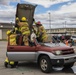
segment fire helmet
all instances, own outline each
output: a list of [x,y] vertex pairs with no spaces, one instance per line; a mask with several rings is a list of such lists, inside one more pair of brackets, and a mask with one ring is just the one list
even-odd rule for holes
[[26,17],[22,17],[21,20],[23,22],[27,21]]
[[40,21],[39,20],[36,24],[36,25],[41,26],[42,25]]

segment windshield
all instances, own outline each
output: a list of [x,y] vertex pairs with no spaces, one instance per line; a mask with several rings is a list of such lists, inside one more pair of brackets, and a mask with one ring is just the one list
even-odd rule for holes
[[63,46],[67,46],[63,43],[44,43],[44,45],[51,47]]

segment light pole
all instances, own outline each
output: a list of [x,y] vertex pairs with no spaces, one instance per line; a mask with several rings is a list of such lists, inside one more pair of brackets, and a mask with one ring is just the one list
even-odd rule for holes
[[64,24],[65,24],[65,35],[66,33],[66,20]]
[[12,29],[16,26],[13,25],[13,21],[12,19],[11,24],[13,28]]
[[48,15],[49,13],[49,22],[50,34],[51,32],[51,13],[49,11]]

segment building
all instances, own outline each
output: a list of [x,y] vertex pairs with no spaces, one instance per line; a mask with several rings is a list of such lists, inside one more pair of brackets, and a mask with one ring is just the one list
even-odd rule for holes
[[7,34],[5,33],[9,30],[12,30],[14,28],[14,24],[12,23],[0,23],[0,39],[6,39],[7,38]]
[[[50,29],[46,29],[48,35],[49,33],[50,35],[50,30],[52,34],[54,34],[59,33],[57,34],[61,33],[59,34],[66,34],[64,33],[71,35],[76,35],[76,28],[56,28],[49,30]],[[0,23],[0,39],[6,39],[7,37],[7,33],[6,35],[7,30],[12,30],[13,29],[15,24],[11,23]]]
[[75,35],[76,35],[76,28],[57,28],[53,29],[50,29],[52,30],[46,29],[47,33],[52,33],[53,34],[57,33],[60,34],[58,33],[62,34]]

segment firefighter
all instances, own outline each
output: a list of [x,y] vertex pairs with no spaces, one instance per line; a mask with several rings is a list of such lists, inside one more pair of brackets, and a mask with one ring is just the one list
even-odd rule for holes
[[20,21],[18,17],[16,17],[16,22],[15,27],[12,31],[13,34],[16,34],[16,44],[19,45],[19,40],[21,35],[21,31],[19,30],[20,26],[19,28],[19,23]]
[[36,22],[35,21],[36,26],[36,30],[33,28],[36,34],[36,39],[37,37],[38,42],[42,42],[41,39],[41,35],[42,35],[39,31],[39,26],[41,26],[41,25],[40,21]]
[[12,33],[21,34],[20,30],[19,29],[19,25],[18,25],[20,20],[18,19],[20,18],[16,17],[16,22],[15,27],[12,31]]
[[10,36],[11,31],[9,30],[6,32],[7,36],[7,41],[8,39],[9,34]]
[[65,39],[64,42],[68,47],[69,45],[69,43],[67,39]]
[[27,21],[26,17],[22,17],[18,25],[19,25],[19,28],[23,36],[23,40],[24,44],[28,45],[30,45],[26,43],[29,43],[27,39],[29,39],[30,33],[29,25],[28,24],[28,19]]
[[29,37],[30,33],[28,22],[26,18],[24,17],[22,17],[19,24],[22,35],[28,35]]
[[40,42],[46,42],[47,40],[47,36],[46,31],[40,21],[39,20],[36,24],[37,28],[37,40]]
[[15,28],[14,29],[10,31],[9,29],[7,32],[7,36],[8,34],[8,33],[13,34],[14,33],[18,34],[19,32],[19,25],[18,27],[19,20],[17,16],[16,21]]
[[[7,40],[9,36],[9,39],[10,45],[17,45],[16,41],[17,39],[16,40],[16,35],[18,30],[18,26],[16,24],[15,27],[13,30],[8,30],[7,33]],[[8,57],[6,57],[5,62],[5,67],[8,67],[8,65],[11,65],[11,67],[15,67],[15,62],[14,61],[10,61],[9,62]],[[19,20],[17,17],[16,20],[16,21],[20,21]],[[17,23],[18,23],[19,22],[17,22]],[[16,26],[17,26],[17,27],[16,28]],[[19,41],[19,40],[18,39],[18,41]]]
[[[8,67],[8,65],[11,65],[11,68],[15,66],[12,65],[14,65],[14,61],[10,61],[9,62],[8,57],[6,57],[5,62],[5,67]],[[9,29],[6,33],[7,35],[7,41],[9,36],[10,37],[12,35],[12,31],[10,30]],[[8,40],[11,41],[13,39],[9,40],[11,39]]]

